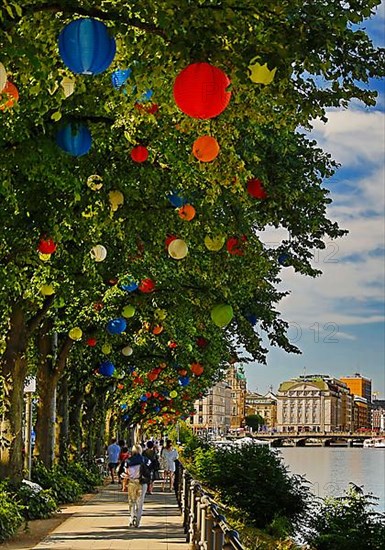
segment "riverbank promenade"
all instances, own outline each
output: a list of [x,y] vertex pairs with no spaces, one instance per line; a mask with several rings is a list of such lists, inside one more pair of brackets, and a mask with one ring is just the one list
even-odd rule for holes
[[36,545],[27,547],[33,550],[179,550],[188,550],[190,546],[186,543],[182,523],[182,517],[173,492],[162,492],[159,485],[155,487],[154,493],[145,497],[144,509],[141,524],[139,528],[128,527],[128,514],[127,493],[121,492],[121,486],[110,484],[104,487],[101,492],[93,496],[84,503],[63,509],[63,514],[69,517]]

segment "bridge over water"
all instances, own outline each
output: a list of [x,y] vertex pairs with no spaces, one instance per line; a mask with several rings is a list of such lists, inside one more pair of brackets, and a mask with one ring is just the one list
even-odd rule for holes
[[330,446],[334,444],[340,444],[352,447],[355,445],[362,445],[365,440],[378,436],[378,434],[369,432],[361,433],[363,432],[278,432],[274,433],[261,433],[255,434],[255,439],[270,441],[272,447],[278,447],[292,443],[296,446],[299,447],[305,446],[309,440],[320,443],[323,446]]

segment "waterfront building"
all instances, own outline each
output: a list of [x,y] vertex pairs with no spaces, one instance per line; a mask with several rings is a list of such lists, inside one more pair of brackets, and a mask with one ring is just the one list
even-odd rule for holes
[[368,423],[368,415],[369,409],[367,400],[364,398],[353,394],[354,406],[354,431],[359,431],[363,429],[367,429],[371,427]]
[[231,365],[227,374],[226,380],[231,389],[231,419],[230,424],[232,429],[237,429],[245,426],[246,406],[246,400],[247,388],[246,377],[242,368]]
[[372,401],[371,422],[371,426],[374,431],[381,432],[385,432],[385,400],[379,400],[375,399]]
[[257,414],[264,418],[265,425],[268,429],[272,429],[276,427],[277,421],[277,397],[273,392],[268,392],[265,396],[254,392],[247,392],[245,400],[245,415],[247,416]]
[[[359,373],[356,373],[352,376],[348,376],[342,377],[339,379],[349,387],[350,393],[356,396],[366,399],[367,405],[366,412],[367,416],[365,420],[360,416],[361,428],[371,428],[371,412],[372,390],[372,380],[363,376]],[[362,412],[362,406],[360,405],[360,412]]]
[[195,432],[204,435],[211,435],[215,436],[228,433],[230,429],[230,421],[232,400],[231,395],[232,391],[230,385],[225,381],[220,381],[213,387],[209,391],[207,396],[194,402],[194,406],[196,414],[190,418],[190,423]]
[[282,382],[279,387],[277,394],[277,432],[323,432],[352,431],[354,423],[353,412],[353,399],[346,384],[335,378],[325,375],[316,374],[303,376]]

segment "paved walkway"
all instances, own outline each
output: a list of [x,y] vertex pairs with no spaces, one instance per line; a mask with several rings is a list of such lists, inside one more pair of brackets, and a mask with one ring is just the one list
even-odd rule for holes
[[182,520],[174,492],[161,492],[160,487],[156,487],[153,495],[146,495],[142,520],[139,528],[128,528],[128,514],[127,493],[122,493],[119,485],[107,485],[102,491],[86,503],[72,508],[73,514],[37,545],[33,547],[33,550],[131,550],[187,550],[191,547],[186,543],[182,525]]

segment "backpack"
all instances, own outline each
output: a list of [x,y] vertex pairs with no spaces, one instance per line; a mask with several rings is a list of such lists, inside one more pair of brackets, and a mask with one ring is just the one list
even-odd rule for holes
[[139,478],[140,484],[149,484],[151,481],[151,474],[150,461],[144,459],[141,465],[140,466],[140,476]]

